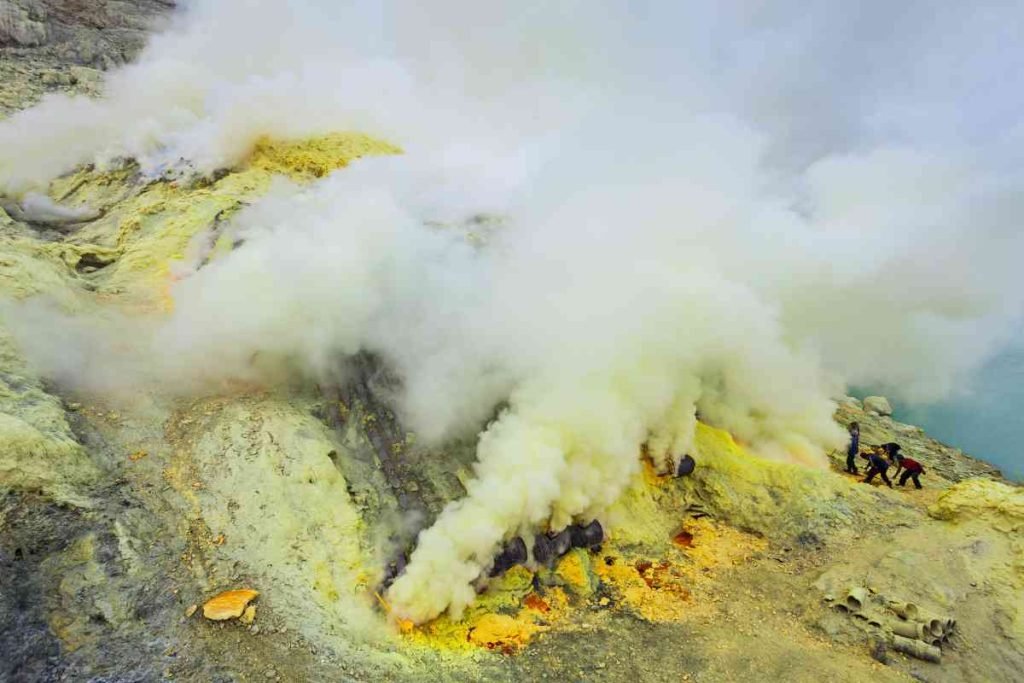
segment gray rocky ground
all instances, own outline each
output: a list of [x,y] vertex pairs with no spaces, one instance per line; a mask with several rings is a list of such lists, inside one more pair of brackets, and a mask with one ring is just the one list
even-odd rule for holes
[[0,0],[0,114],[9,114],[36,101],[48,92],[79,92],[94,94],[100,90],[103,72],[132,60],[143,46],[149,30],[162,24],[175,3],[168,0]]

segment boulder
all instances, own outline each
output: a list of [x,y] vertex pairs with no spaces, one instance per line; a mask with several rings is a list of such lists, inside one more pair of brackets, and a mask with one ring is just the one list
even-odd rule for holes
[[893,411],[891,405],[887,399],[882,396],[868,396],[863,401],[863,409],[867,412],[875,412],[880,415],[891,416]]

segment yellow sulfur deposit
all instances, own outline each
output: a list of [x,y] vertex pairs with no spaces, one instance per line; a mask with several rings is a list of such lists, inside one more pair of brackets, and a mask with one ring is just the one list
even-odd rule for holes
[[266,192],[274,175],[284,175],[298,182],[310,182],[363,156],[401,153],[395,146],[360,133],[336,133],[320,137],[286,141],[261,139],[244,167],[219,179],[187,179],[147,181],[138,177],[137,167],[103,171],[86,168],[53,181],[49,194],[64,205],[77,208],[90,207],[102,215],[63,241],[34,247],[53,260],[62,261],[71,272],[87,263],[98,266],[93,273],[86,272],[100,298],[116,300],[121,306],[143,310],[167,310],[174,307],[169,288],[175,279],[175,268],[194,252],[196,239],[210,233],[210,259],[230,249],[230,240],[220,240],[219,226],[244,205]]
[[695,437],[697,468],[693,475],[682,480],[683,494],[698,496],[702,504],[722,513],[729,522],[737,527],[757,530],[774,538],[793,537],[815,529],[824,533],[830,524],[849,520],[855,503],[865,502],[871,491],[866,487],[854,484],[826,470],[810,469],[801,465],[765,459],[757,456],[735,441],[727,431],[698,422]]
[[682,620],[688,611],[685,602],[689,597],[689,592],[677,581],[678,575],[668,561],[656,563],[646,560],[632,560],[616,553],[608,556],[611,562],[599,564],[596,570],[602,581],[608,583],[625,606],[647,621],[656,622],[669,622]]
[[556,574],[565,582],[567,587],[577,596],[586,596],[592,594],[596,587],[592,579],[591,568],[591,557],[585,550],[577,548],[566,554],[559,562],[556,568]]
[[684,543],[674,540],[677,545],[685,545],[685,554],[689,562],[683,566],[683,573],[695,578],[707,576],[707,571],[741,564],[754,555],[767,549],[769,543],[764,539],[707,518],[687,520],[682,528],[682,532],[688,540]]
[[673,536],[666,536],[660,546],[648,546],[648,553],[639,553],[614,549],[606,551],[604,561],[595,563],[595,571],[602,581],[612,588],[626,606],[648,621],[657,622],[679,621],[692,611],[691,594],[694,588],[713,580],[716,569],[738,565],[767,547],[767,542],[760,538],[706,518],[687,520],[682,530]]
[[569,615],[570,597],[560,588],[549,588],[541,595],[532,591],[533,572],[518,565],[493,582],[460,619],[452,619],[447,613],[410,631],[407,637],[414,642],[436,649],[448,650],[473,649],[480,647],[511,653],[525,645],[538,633],[557,627]]
[[[766,539],[708,518],[687,519],[684,481],[657,475],[647,462],[615,510],[616,523],[599,554],[575,548],[560,559],[550,576],[566,590],[552,588],[537,594],[531,588],[533,574],[521,565],[494,581],[458,621],[446,615],[422,625],[409,636],[414,640],[434,648],[451,649],[480,646],[514,652],[534,634],[541,619],[546,628],[563,629],[566,615],[594,600],[595,593],[602,587],[608,591],[597,605],[609,609],[623,608],[648,621],[661,623],[682,621],[698,609],[691,591],[714,582],[717,570],[741,565],[768,547]],[[700,424],[696,444],[705,468],[701,475],[717,480],[721,470],[746,472],[740,484],[750,487],[752,482],[768,480],[787,484],[809,474],[807,469],[767,461],[748,452],[723,431]]]
[[1009,532],[1024,529],[1024,489],[1007,485],[1001,482],[980,478],[963,481],[951,487],[941,495],[934,505],[929,508],[929,514],[935,518],[953,522],[979,518],[991,518],[997,529]]
[[457,620],[445,614],[411,631],[411,635],[413,639],[428,645],[447,649],[464,648],[472,644],[468,637],[478,620],[489,614],[518,609],[525,597],[531,590],[533,574],[530,570],[522,566],[516,566],[493,581],[470,609]]
[[334,170],[346,166],[352,161],[364,156],[400,154],[403,150],[391,144],[360,133],[335,133],[316,138],[294,141],[277,141],[264,138],[257,142],[249,161],[249,167],[289,176],[297,180],[322,177]]
[[506,615],[498,614],[485,614],[469,632],[469,638],[471,642],[479,646],[499,650],[505,653],[510,654],[526,645],[534,634],[546,629],[527,620],[514,618]]

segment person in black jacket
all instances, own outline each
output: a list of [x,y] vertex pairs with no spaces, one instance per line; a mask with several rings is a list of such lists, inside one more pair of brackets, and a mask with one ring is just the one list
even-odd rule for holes
[[889,447],[896,444],[886,444],[872,451],[868,458],[869,467],[867,471],[864,483],[870,483],[876,475],[880,475],[883,481],[888,487],[892,488],[893,486],[887,475],[887,471],[890,467],[890,463],[883,454],[884,453],[891,456],[894,452]]

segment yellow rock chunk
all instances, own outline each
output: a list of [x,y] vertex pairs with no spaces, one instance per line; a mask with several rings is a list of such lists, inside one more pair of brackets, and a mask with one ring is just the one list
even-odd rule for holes
[[946,490],[929,509],[929,514],[934,518],[947,521],[956,522],[979,518],[991,519],[998,530],[1006,532],[1015,532],[1024,528],[1024,490],[993,480],[977,478],[960,482]]
[[249,602],[259,595],[258,591],[249,589],[241,589],[223,592],[203,604],[203,616],[208,619],[220,621],[240,617],[245,610]]
[[490,613],[483,616],[479,619],[469,634],[469,640],[476,645],[490,649],[497,649],[507,654],[519,649],[526,645],[535,633],[545,628],[523,619],[517,619],[506,615]]

